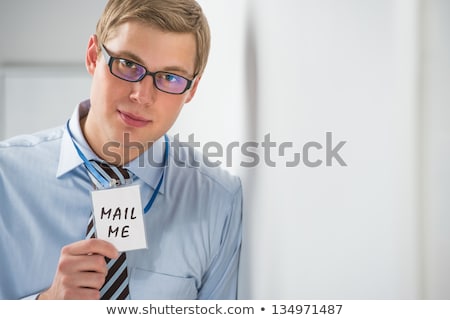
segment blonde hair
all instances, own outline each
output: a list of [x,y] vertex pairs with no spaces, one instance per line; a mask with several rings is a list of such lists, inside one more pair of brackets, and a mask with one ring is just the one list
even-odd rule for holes
[[107,4],[102,15],[97,24],[96,34],[100,43],[106,43],[112,36],[113,31],[120,25],[131,20],[137,21],[154,26],[163,31],[179,33],[190,33],[194,35],[196,40],[196,51],[195,74],[202,74],[206,66],[210,48],[210,29],[206,18],[199,4],[194,0],[110,0]]

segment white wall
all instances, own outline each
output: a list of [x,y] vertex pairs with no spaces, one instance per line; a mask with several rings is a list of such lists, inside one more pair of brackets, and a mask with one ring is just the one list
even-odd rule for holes
[[422,189],[424,197],[423,214],[425,259],[425,295],[432,299],[450,299],[450,241],[449,237],[450,217],[449,213],[450,199],[448,192],[450,188],[450,128],[449,124],[450,116],[450,57],[450,2],[445,0],[436,0],[432,1],[424,1],[423,11],[424,15],[423,79],[423,109],[421,114],[423,121],[423,134],[422,139],[424,148],[422,150],[424,157],[422,177]]
[[70,116],[76,104],[89,96],[90,77],[84,69],[84,57],[90,35],[95,32],[96,23],[106,1],[95,1],[81,0],[76,2],[56,0],[35,1],[19,0],[12,1],[0,0],[0,139],[23,133],[29,133],[64,123]]
[[[416,49],[414,41],[404,42],[414,32],[401,24],[410,22],[401,9],[409,8],[391,1],[331,1],[284,1],[282,6],[276,2],[250,2],[249,14],[254,20],[252,36],[256,44],[258,79],[257,127],[256,134],[258,138],[269,132],[278,142],[292,141],[299,151],[308,140],[324,143],[326,132],[332,132],[335,144],[342,140],[347,141],[341,153],[348,167],[333,166],[285,168],[282,159],[276,169],[258,167],[254,176],[248,177],[247,228],[244,257],[247,286],[242,291],[243,296],[266,299],[289,298],[313,299],[360,298],[419,298],[420,273],[416,201],[417,164],[415,158],[416,105],[407,103],[414,87],[404,87],[405,73],[414,74],[415,64],[401,61]],[[317,152],[314,156],[323,157],[324,152]]]
[[82,66],[68,66],[37,65],[33,66],[6,66],[0,74],[3,75],[3,88],[4,96],[0,106],[4,105],[1,117],[3,123],[1,133],[8,137],[26,133],[32,133],[46,128],[59,126],[67,121],[78,103],[88,97],[90,85],[90,76]]
[[[449,96],[446,86],[449,82],[450,7],[445,0],[342,0],[282,0],[277,2],[249,0],[201,0],[214,35],[210,61],[196,97],[184,110],[171,133],[194,134],[197,142],[218,141],[225,147],[234,141],[241,145],[248,141],[262,142],[268,133],[278,147],[271,149],[272,168],[264,162],[265,149],[260,145],[256,150],[262,161],[254,169],[239,166],[241,160],[248,160],[237,148],[233,152],[230,170],[242,176],[245,192],[245,228],[241,267],[240,298],[247,299],[390,299],[450,298],[449,255],[450,239],[447,232],[450,222],[446,214],[450,205],[445,194],[450,180],[448,166],[450,133],[447,125]],[[39,5],[21,0],[0,3],[0,65],[7,65],[3,70],[3,94],[0,88],[0,121],[5,138],[15,126],[17,110],[37,107],[14,99],[14,92],[5,88],[7,82],[17,89],[26,78],[17,79],[17,70],[23,75],[23,65],[34,65],[35,71],[50,63],[81,71],[87,40],[106,1],[40,1]],[[332,166],[307,167],[303,162],[294,167],[286,166],[307,142],[318,142],[325,146],[322,150],[311,149],[310,160],[325,159],[326,132],[332,132],[333,145],[346,141],[339,153],[348,166],[342,167],[335,160]],[[75,99],[85,91],[90,79],[86,78],[75,86],[62,86],[51,100],[63,102],[60,98]],[[43,128],[66,117],[44,111],[43,118],[34,122]],[[283,157],[276,151],[282,142],[291,142],[293,146]],[[67,73],[67,81],[77,82],[78,72]],[[35,99],[39,92],[35,89],[29,99]],[[69,115],[74,105],[70,101],[67,111]]]
[[96,22],[107,1],[103,0],[90,1],[86,0],[80,0],[76,2],[65,0],[45,0],[39,1],[17,0],[12,1],[0,0],[0,34],[1,40],[0,61],[8,63],[21,63],[42,64],[46,63],[57,64],[83,64],[85,52],[88,42],[88,37],[95,32]]

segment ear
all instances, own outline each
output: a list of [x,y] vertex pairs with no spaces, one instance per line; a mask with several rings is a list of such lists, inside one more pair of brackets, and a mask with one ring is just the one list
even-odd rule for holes
[[190,89],[188,93],[188,95],[185,101],[185,103],[189,103],[193,98],[197,90],[199,82],[200,82],[201,78],[201,76],[198,76],[194,81],[191,88]]
[[89,74],[93,75],[96,68],[96,66],[98,58],[98,41],[96,35],[91,35],[89,39],[88,48],[87,47],[85,62],[87,70]]

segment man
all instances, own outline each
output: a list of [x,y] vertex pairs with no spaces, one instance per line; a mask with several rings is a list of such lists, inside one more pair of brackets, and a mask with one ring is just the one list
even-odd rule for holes
[[[6,299],[236,299],[237,277],[241,240],[242,193],[240,180],[217,168],[212,169],[192,159],[192,151],[173,144],[165,134],[174,123],[183,106],[193,98],[206,65],[210,42],[209,27],[200,7],[194,0],[110,0],[98,23],[96,34],[90,37],[86,54],[86,67],[92,78],[90,99],[79,104],[66,126],[32,135],[13,138],[0,143],[0,281],[0,298]],[[94,189],[108,189],[118,180],[125,184],[133,180],[132,186],[139,186],[138,192],[142,200],[146,248],[127,251],[123,256],[110,241],[86,237],[94,202],[91,193]],[[111,275],[111,263],[120,260],[124,257],[120,276]],[[119,177],[120,166],[129,170]],[[120,285],[114,284],[116,278],[122,279]],[[112,292],[105,298],[104,290]],[[110,288],[104,289],[108,282],[112,283]]]

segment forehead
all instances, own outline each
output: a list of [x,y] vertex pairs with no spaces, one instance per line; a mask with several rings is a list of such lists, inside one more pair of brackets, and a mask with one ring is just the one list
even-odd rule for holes
[[190,33],[179,33],[164,31],[150,25],[135,21],[128,21],[116,27],[109,37],[105,44],[111,53],[122,58],[126,58],[132,60],[145,66],[150,70],[166,70],[170,68],[175,68],[186,71],[190,75],[194,74],[196,57],[196,40],[194,35]]

